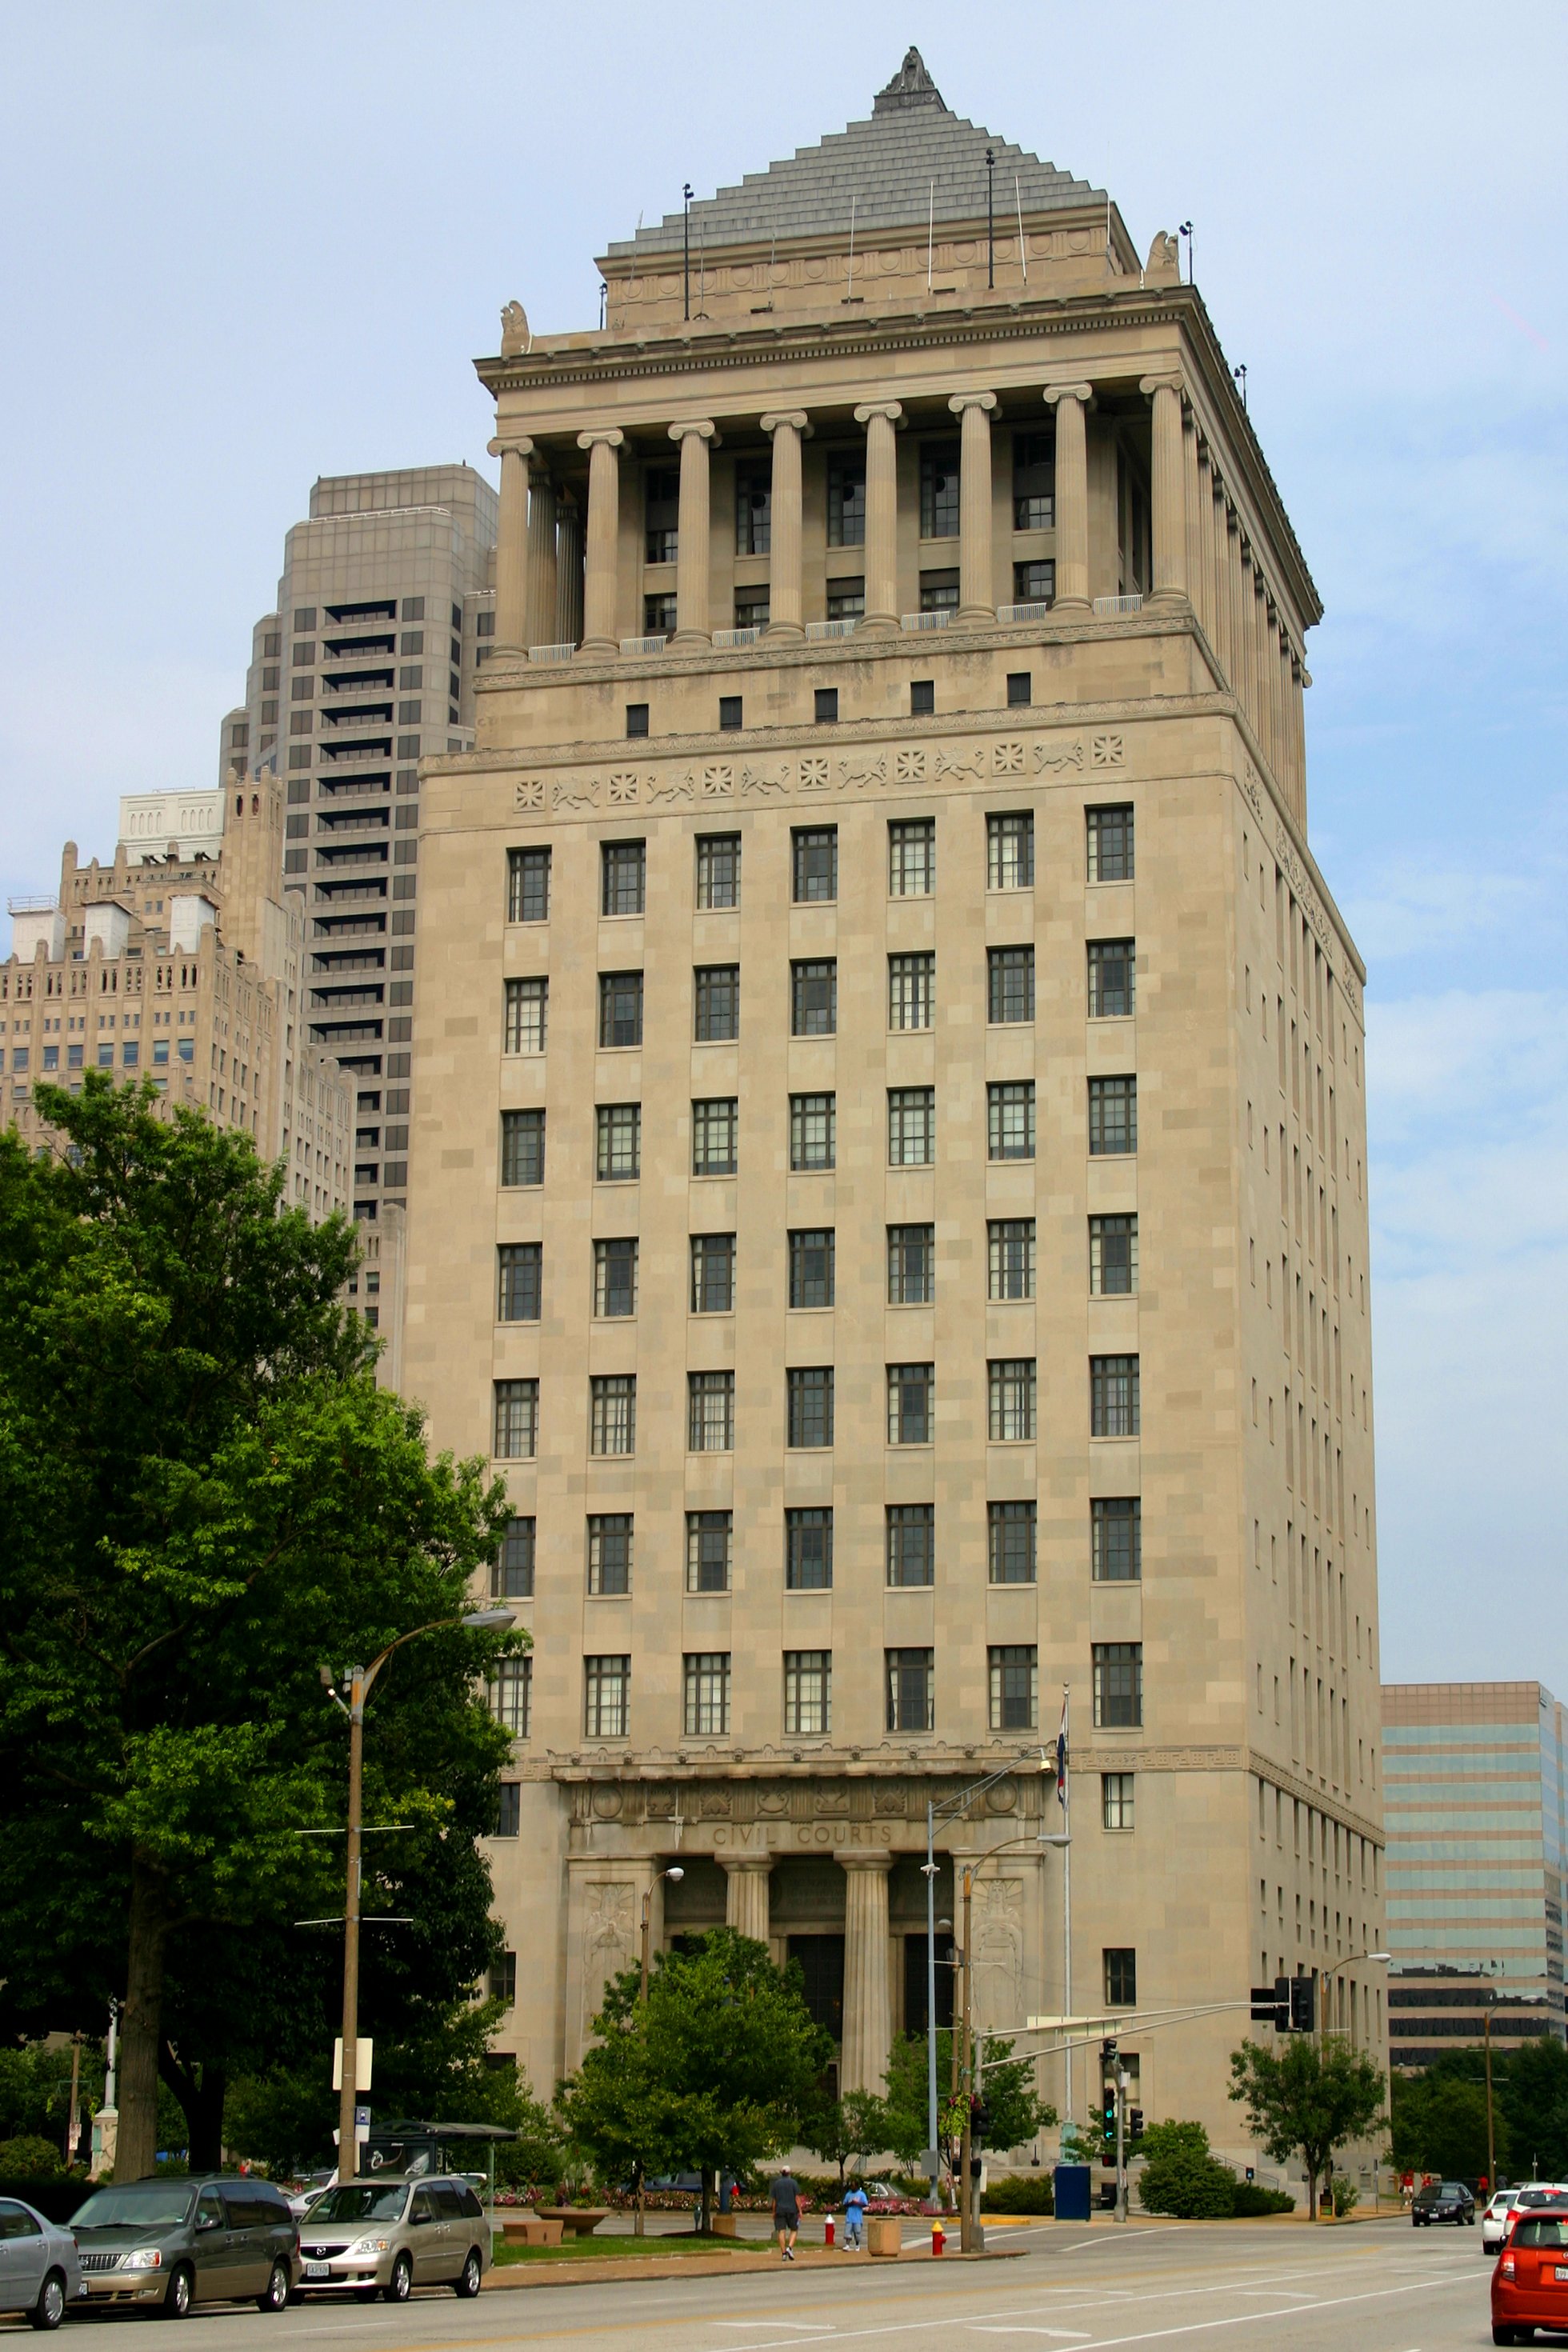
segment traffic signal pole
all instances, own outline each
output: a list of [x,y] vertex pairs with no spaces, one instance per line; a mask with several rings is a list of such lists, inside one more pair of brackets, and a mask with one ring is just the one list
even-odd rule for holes
[[1128,2184],[1126,2157],[1126,2095],[1131,2079],[1122,2068],[1119,2055],[1116,2063],[1116,2219],[1124,2224],[1128,2220]]

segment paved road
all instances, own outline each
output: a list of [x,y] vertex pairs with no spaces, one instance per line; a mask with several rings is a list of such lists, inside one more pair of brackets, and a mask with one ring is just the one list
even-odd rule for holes
[[[1108,2352],[1121,2347],[1172,2347],[1173,2352],[1466,2352],[1489,2344],[1489,2263],[1480,2256],[1477,2231],[1420,2232],[1394,2221],[1319,2233],[1279,2226],[1077,2228],[1051,2223],[1007,2235],[1029,2249],[1026,2258],[993,2264],[873,2266],[866,2263],[742,2276],[492,2292],[466,2305],[446,2293],[419,2296],[403,2309],[316,2303],[271,2317],[248,2310],[193,2318],[181,2326],[177,2352],[481,2352],[514,2345],[537,2352],[773,2352],[818,2344],[886,2352],[970,2347],[973,2352]],[[103,2314],[71,2318],[70,2331],[143,2324]]]

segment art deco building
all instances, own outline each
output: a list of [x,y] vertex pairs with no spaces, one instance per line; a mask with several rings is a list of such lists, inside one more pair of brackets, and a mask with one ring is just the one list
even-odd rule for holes
[[[1308,847],[1302,694],[1318,594],[1203,306],[1163,235],[1142,263],[1109,197],[955,116],[913,53],[865,121],[691,209],[689,274],[679,216],[609,249],[603,330],[531,338],[516,305],[479,376],[494,397],[501,474],[495,655],[478,680],[476,747],[424,767],[405,1379],[445,1445],[493,1454],[516,1513],[494,1577],[535,1644],[494,1694],[516,1739],[492,1860],[513,1958],[509,2044],[542,2084],[580,2052],[606,1973],[636,1957],[645,1901],[655,1945],[726,1919],[800,1959],[848,2085],[879,2084],[891,2036],[925,2021],[925,1808],[1012,1764],[990,1793],[939,1827],[941,1913],[955,1916],[952,1863],[973,1860],[975,2008],[993,2030],[1063,2010],[1121,2015],[1140,2105],[1237,2138],[1226,2068],[1257,1978],[1320,1971],[1331,2021],[1383,2053],[1382,1900],[1361,962]],[[1066,1982],[1058,1796],[1040,1769],[1070,1694],[1072,1948]],[[1231,2003],[1176,2030],[1155,2013]]]

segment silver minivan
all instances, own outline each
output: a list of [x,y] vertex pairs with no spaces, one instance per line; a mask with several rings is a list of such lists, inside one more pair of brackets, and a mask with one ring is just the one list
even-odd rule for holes
[[380,2294],[392,2303],[405,2303],[415,2287],[448,2285],[462,2298],[477,2295],[490,2261],[490,2231],[479,2199],[469,2182],[455,2175],[437,2174],[416,2179],[379,2177],[331,2187],[313,2203],[300,2223],[299,2291],[302,2293],[350,2289],[368,2302]]
[[247,2300],[268,2312],[282,2311],[290,2300],[298,2237],[287,2201],[270,2182],[253,2177],[165,2178],[98,2189],[79,2210],[69,2225],[79,2246],[84,2301],[158,2306],[169,2317],[184,2317],[197,2303]]

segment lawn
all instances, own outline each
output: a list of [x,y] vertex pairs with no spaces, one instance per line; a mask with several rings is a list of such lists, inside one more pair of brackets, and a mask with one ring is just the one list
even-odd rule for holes
[[672,2235],[595,2234],[568,2240],[559,2246],[525,2246],[496,2240],[493,2260],[498,2266],[523,2263],[547,2263],[586,2259],[680,2256],[766,2251],[770,2242],[684,2232]]

